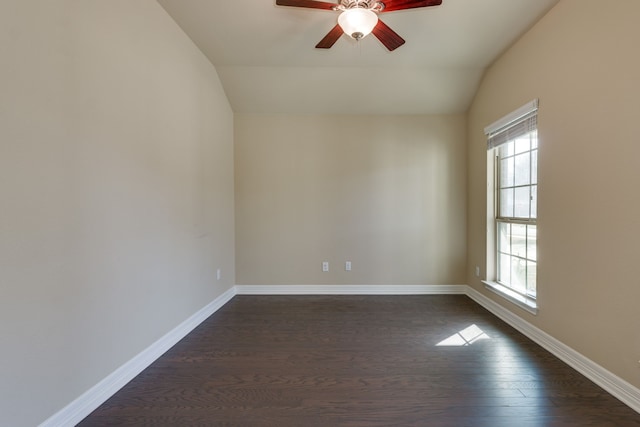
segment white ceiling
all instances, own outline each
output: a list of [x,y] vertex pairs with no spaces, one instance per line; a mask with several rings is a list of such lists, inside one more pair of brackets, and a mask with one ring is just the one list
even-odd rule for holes
[[233,110],[242,113],[438,114],[465,112],[469,106],[486,67],[560,0],[444,0],[441,6],[384,13],[379,17],[406,40],[406,44],[390,53],[372,34],[357,43],[344,34],[330,50],[313,48],[337,22],[337,12],[314,9],[276,6],[274,0],[157,0],[215,65]]

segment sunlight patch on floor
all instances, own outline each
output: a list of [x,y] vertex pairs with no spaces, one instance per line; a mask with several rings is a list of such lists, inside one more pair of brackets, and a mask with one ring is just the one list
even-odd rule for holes
[[490,339],[490,337],[476,325],[474,324],[449,337],[437,344],[437,346],[468,346],[480,340]]

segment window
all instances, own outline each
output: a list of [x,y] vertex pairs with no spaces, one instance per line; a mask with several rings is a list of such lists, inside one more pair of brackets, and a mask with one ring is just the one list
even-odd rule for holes
[[524,106],[485,129],[488,136],[489,189],[488,194],[490,229],[493,236],[488,239],[488,258],[492,264],[487,269],[487,284],[489,288],[505,296],[523,307],[535,312],[536,304],[537,240],[537,204],[538,184],[537,175],[538,153],[537,122],[537,100]]

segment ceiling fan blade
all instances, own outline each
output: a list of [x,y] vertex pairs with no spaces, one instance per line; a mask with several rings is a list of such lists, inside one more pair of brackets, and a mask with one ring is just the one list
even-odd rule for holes
[[443,0],[382,0],[385,6],[382,12],[388,12],[407,9],[416,8],[435,6],[441,5],[442,1]]
[[374,28],[372,32],[374,36],[378,38],[382,43],[389,51],[393,51],[404,44],[405,40],[401,37],[394,31],[380,20],[378,22]]
[[335,43],[342,35],[344,33],[342,29],[338,23],[315,47],[322,49],[328,49],[332,47]]
[[288,6],[308,8],[322,9],[329,10],[333,10],[338,4],[319,1],[311,0],[276,0],[276,5],[283,6]]

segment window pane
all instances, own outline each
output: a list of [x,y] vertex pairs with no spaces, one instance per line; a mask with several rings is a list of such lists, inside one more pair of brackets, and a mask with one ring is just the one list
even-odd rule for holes
[[527,185],[531,183],[531,167],[530,160],[531,162],[530,152],[526,152],[526,153],[515,156],[515,186],[523,185]]
[[511,282],[510,284],[512,288],[521,293],[526,293],[526,261],[512,256],[511,261]]
[[511,254],[511,245],[510,232],[511,224],[507,223],[498,223],[498,251],[504,253]]
[[536,149],[538,148],[537,131],[534,131],[530,133],[530,135],[532,142],[532,149]]
[[508,189],[504,190],[501,190],[500,195],[500,216],[505,217],[513,217],[514,213],[514,189]]
[[518,224],[498,223],[499,257],[499,274],[498,281],[520,293],[534,297],[536,296],[536,233],[537,231],[536,226]]
[[537,226],[528,225],[527,228],[527,258],[530,260],[537,260]]
[[511,257],[504,254],[499,254],[499,272],[498,281],[506,285],[509,285],[511,281],[510,273],[511,271]]
[[512,234],[511,235],[511,254],[520,257],[525,258],[526,256],[527,245],[526,242],[527,238],[526,225],[518,224],[512,224],[511,227]]
[[530,194],[530,187],[525,187],[515,188],[515,217],[520,218],[530,218],[530,203],[531,199]]
[[514,185],[514,158],[512,157],[500,160],[500,187],[508,187]]
[[537,184],[538,178],[537,170],[538,164],[538,152],[539,151],[535,150],[531,152],[531,183],[533,184]]
[[531,187],[531,218],[537,218],[537,185]]
[[527,285],[526,294],[535,298],[536,296],[536,281],[537,271],[536,266],[537,268],[536,262],[528,261],[527,264],[527,279],[526,277]]
[[530,150],[531,148],[531,142],[529,134],[515,140],[515,154],[522,153]]
[[504,144],[500,146],[499,151],[500,149],[500,154],[499,152],[500,157],[504,157],[511,156],[514,154],[514,145],[513,140],[509,142]]

